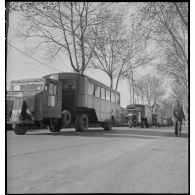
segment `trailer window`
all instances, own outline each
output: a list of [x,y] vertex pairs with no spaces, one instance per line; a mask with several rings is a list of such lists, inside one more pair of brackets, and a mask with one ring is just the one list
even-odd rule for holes
[[95,86],[95,95],[96,97],[100,97],[100,87],[96,85]]
[[111,92],[111,101],[114,102],[115,102],[115,94]]
[[103,88],[101,88],[101,98],[104,99],[105,99],[105,89]]
[[91,95],[95,95],[94,84],[90,82],[88,82],[88,94]]
[[119,104],[120,104],[120,96],[116,94],[116,103]]
[[106,100],[109,100],[110,102],[110,91],[106,90]]
[[63,91],[71,90],[75,90],[76,88],[76,81],[74,80],[67,80],[69,79],[63,81]]

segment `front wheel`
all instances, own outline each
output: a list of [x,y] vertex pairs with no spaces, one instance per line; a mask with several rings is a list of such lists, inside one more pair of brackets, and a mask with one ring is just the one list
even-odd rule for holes
[[49,130],[52,132],[59,132],[61,128],[61,120],[58,118],[53,118],[49,120]]
[[13,124],[12,127],[15,133],[15,134],[20,135],[24,135],[27,131],[27,126],[23,124]]
[[129,128],[133,128],[131,127],[133,126],[131,122],[128,122],[128,123]]

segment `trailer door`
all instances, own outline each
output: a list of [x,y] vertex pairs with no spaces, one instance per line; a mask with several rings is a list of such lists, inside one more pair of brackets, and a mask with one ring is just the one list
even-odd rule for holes
[[78,94],[75,93],[78,91],[77,84],[78,81],[75,79],[65,79],[63,80],[62,81],[62,107],[63,111],[65,109],[74,109],[76,106],[76,99]]
[[61,117],[62,105],[62,85],[60,81],[52,81],[50,80],[48,84],[48,117],[51,118],[59,118]]

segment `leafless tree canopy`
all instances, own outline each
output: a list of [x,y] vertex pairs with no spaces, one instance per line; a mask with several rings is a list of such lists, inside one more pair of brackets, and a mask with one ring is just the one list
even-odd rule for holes
[[[20,29],[19,35],[25,38],[33,40],[37,38],[39,42],[34,48],[34,50],[42,49],[44,48],[46,54],[49,59],[53,59],[59,54],[68,54],[71,65],[74,71],[82,73],[84,72],[92,56],[92,49],[87,45],[88,39],[92,38],[90,35],[91,32],[99,23],[97,15],[104,3],[80,2],[42,2],[40,3],[21,3],[20,8],[24,17],[24,20],[19,27]],[[17,3],[17,7],[19,6]]]
[[179,91],[182,90],[184,95],[175,97],[177,99],[181,99],[185,100],[184,103],[187,107],[188,95],[188,3],[184,2],[170,3],[172,2],[156,2],[154,3],[146,3],[141,11],[144,17],[143,24],[144,27],[150,30],[150,38],[156,41],[160,49],[160,53],[159,58],[160,62],[158,64],[158,69],[161,74],[172,82],[173,88],[173,92],[176,87]]
[[[156,78],[148,75],[141,80],[135,77],[135,73],[138,67],[150,65],[155,58],[155,67],[163,79],[170,83],[172,87],[172,98],[181,99],[184,103],[187,110],[188,104],[188,3],[184,2],[160,2],[126,3],[78,2],[12,2],[8,8],[12,11],[18,11],[23,17],[18,27],[18,32],[17,37],[23,38],[35,43],[31,49],[34,51],[44,51],[47,59],[52,60],[59,56],[68,55],[72,69],[76,72],[83,73],[87,68],[98,69],[105,72],[109,78],[111,87],[117,89],[120,79],[127,79],[130,87],[130,92],[133,99],[136,94],[143,103],[145,97],[148,103],[155,102],[164,94],[160,89],[162,83]],[[153,56],[148,53],[147,49],[154,46],[158,53]],[[156,86],[152,86],[152,82],[156,84]],[[153,89],[150,90],[151,85]]]
[[148,75],[141,77],[143,78],[139,78],[135,84],[135,93],[138,98],[140,98],[142,104],[143,102],[143,105],[145,101],[149,106],[150,106],[154,104],[159,103],[162,99],[162,98],[165,94],[165,90],[163,84],[164,84],[162,80],[155,76],[150,75],[152,74],[146,74]]

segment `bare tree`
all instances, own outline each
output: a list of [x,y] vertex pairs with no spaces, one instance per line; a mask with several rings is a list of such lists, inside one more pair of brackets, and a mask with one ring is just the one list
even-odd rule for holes
[[165,99],[165,98],[161,100],[160,105],[161,105],[160,112],[161,114],[167,117],[172,118],[173,108],[174,105],[173,102],[172,98],[170,96],[168,97]]
[[51,60],[60,54],[64,55],[66,53],[69,57],[70,63],[74,71],[77,72],[83,73],[88,65],[92,57],[92,51],[86,43],[88,38],[90,38],[90,31],[99,23],[96,15],[103,3],[81,2],[25,2],[15,7],[19,7],[22,12],[24,19],[21,23],[19,27],[20,30],[19,35],[24,38],[36,41],[37,44],[33,48],[34,51],[38,51],[42,50],[45,51],[46,58]]
[[142,101],[143,102],[147,101],[147,104],[151,106],[153,104],[159,103],[162,98],[165,94],[165,90],[163,86],[163,81],[157,77],[149,74],[148,74],[144,76],[143,77],[138,79],[135,85],[136,91],[136,95],[140,97]]
[[6,2],[6,38],[8,42],[8,36],[9,22],[9,18],[10,6],[10,2],[8,2],[10,1]]
[[[109,76],[110,80],[110,87],[117,89],[118,88],[119,80],[124,78],[128,71],[131,72],[135,68],[147,64],[151,59],[146,53],[147,43],[146,45],[147,40],[147,36],[146,32],[141,29],[139,24],[134,20],[130,29],[129,30],[124,22],[125,15],[119,12],[113,13],[111,9],[107,9],[104,15],[101,13],[102,22],[99,27],[98,31],[94,31],[99,35],[94,48],[94,57],[92,63],[91,68],[99,69],[105,72]],[[116,83],[115,88],[113,83],[116,78]]]
[[[122,46],[125,42],[124,35],[125,35],[123,23],[123,15],[119,13],[112,13],[112,9],[106,9],[104,13],[100,13],[102,14],[98,17],[101,18],[101,24],[97,30],[98,31],[94,31],[94,35],[95,37],[97,33],[98,38],[92,41],[96,42],[94,47],[93,49],[94,57],[90,67],[94,69],[98,69],[103,71],[109,76],[110,82],[110,87],[114,88],[113,87],[113,80],[116,74],[116,73],[121,70],[118,70],[119,55],[121,54]],[[93,45],[95,44],[91,41],[88,45]],[[126,58],[125,60],[124,58],[124,64],[125,62]]]
[[138,79],[135,84],[135,89],[134,87],[135,91],[134,89],[135,93],[135,94],[139,99],[140,97],[140,101],[143,105],[145,101],[144,98],[145,98],[144,93],[144,83],[143,79]]
[[160,63],[158,63],[158,69],[161,74],[172,82],[178,90],[178,86],[184,88],[185,98],[185,102],[187,102],[188,96],[188,3],[184,2],[157,2],[151,3],[145,3],[145,4],[142,10],[143,16],[143,21],[142,23],[144,27],[150,29],[150,38],[156,41],[161,49],[159,50],[160,56]]

